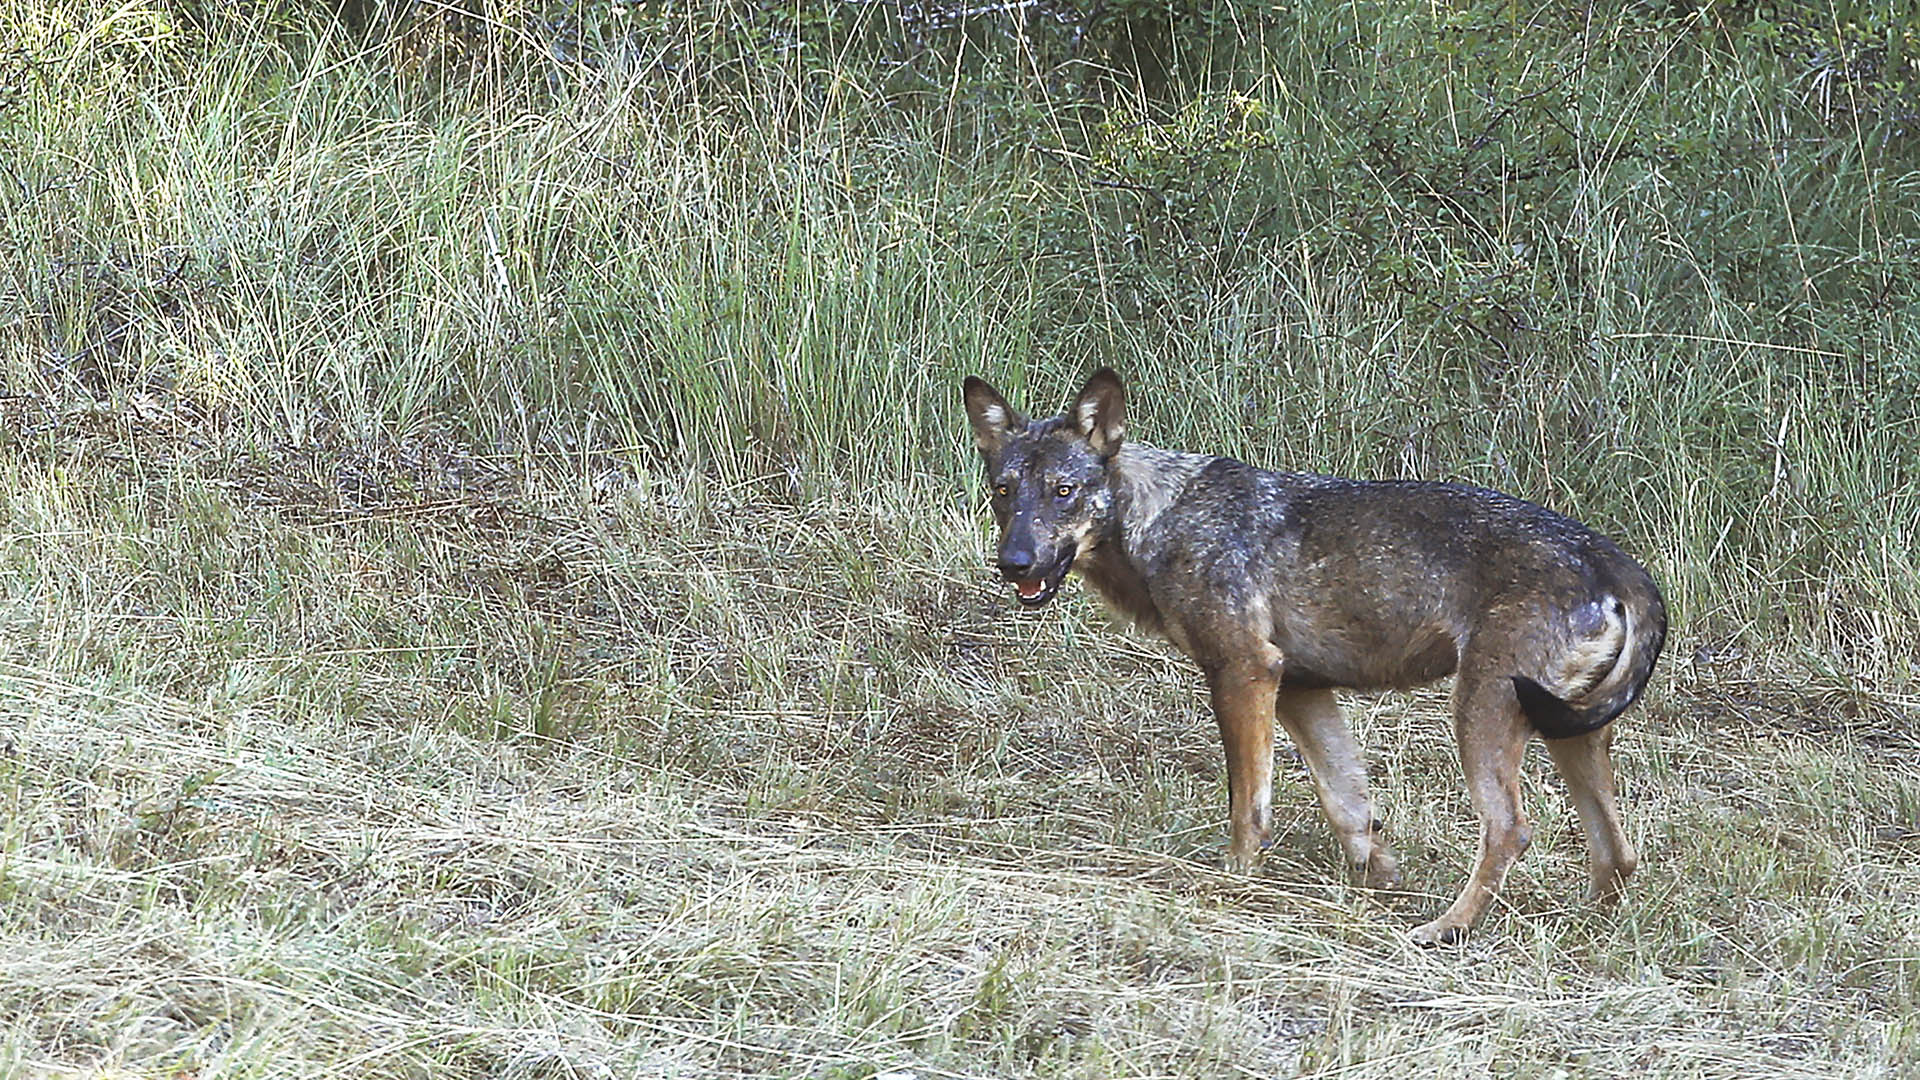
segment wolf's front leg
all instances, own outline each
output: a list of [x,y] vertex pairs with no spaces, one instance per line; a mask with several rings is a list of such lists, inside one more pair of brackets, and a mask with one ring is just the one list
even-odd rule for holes
[[1250,872],[1270,840],[1275,704],[1278,684],[1277,665],[1233,663],[1207,670],[1213,705],[1225,749],[1229,790],[1230,841],[1225,866],[1230,872]]
[[1306,763],[1322,807],[1355,878],[1369,888],[1398,888],[1402,882],[1397,859],[1383,833],[1369,794],[1363,755],[1330,689],[1283,689],[1278,696],[1278,717]]

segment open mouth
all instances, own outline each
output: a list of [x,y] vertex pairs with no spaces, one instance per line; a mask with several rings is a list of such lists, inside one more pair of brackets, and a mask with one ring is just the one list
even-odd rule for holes
[[1058,592],[1074,560],[1070,556],[1060,561],[1053,570],[1042,577],[1015,580],[1016,598],[1021,605],[1027,607],[1039,607],[1050,601]]

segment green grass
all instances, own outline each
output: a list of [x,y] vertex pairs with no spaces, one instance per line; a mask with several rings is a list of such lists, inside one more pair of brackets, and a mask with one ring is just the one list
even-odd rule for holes
[[[1243,19],[1153,101],[1099,82],[1036,29],[1021,54],[998,21],[892,52],[885,23],[789,49],[696,8],[585,21],[599,67],[551,63],[544,22],[433,54],[279,16],[213,16],[208,39],[157,5],[0,6],[16,43],[0,126],[0,1073],[70,1077],[438,1076],[1903,1076],[1920,1053],[1920,701],[1913,244],[1920,222],[1906,98],[1838,53],[1767,47],[1736,24],[1636,10],[1576,24],[1502,5],[1345,5]],[[1194,672],[1168,648],[1120,629],[1077,591],[1038,616],[1015,611],[984,573],[985,527],[956,382],[981,371],[1044,411],[1101,362],[1128,375],[1141,437],[1296,469],[1470,479],[1547,502],[1616,534],[1667,587],[1677,624],[1656,688],[1619,735],[1624,812],[1646,864],[1616,913],[1586,910],[1580,831],[1541,753],[1527,762],[1536,844],[1469,945],[1425,953],[1402,938],[1458,889],[1475,843],[1438,689],[1348,703],[1412,885],[1383,898],[1348,888],[1300,764],[1282,751],[1275,851],[1259,876],[1221,874],[1222,757]]]

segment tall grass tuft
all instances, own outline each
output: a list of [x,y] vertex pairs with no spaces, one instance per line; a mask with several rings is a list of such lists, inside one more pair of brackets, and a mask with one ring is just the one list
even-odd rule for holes
[[802,24],[729,28],[717,8],[601,22],[560,42],[558,22],[483,24],[492,51],[438,67],[326,20],[234,16],[190,25],[160,6],[66,3],[9,8],[27,62],[3,131],[13,165],[0,203],[9,314],[2,376],[14,393],[175,394],[252,441],[360,439],[435,429],[506,455],[622,447],[654,463],[826,498],[904,484],[933,494],[970,481],[951,388],[961,372],[983,371],[1042,409],[1095,363],[1119,366],[1136,388],[1139,435],[1297,469],[1460,478],[1514,491],[1590,518],[1650,557],[1699,637],[1791,640],[1884,677],[1911,678],[1920,601],[1912,560],[1919,383],[1909,256],[1920,230],[1905,112],[1841,69],[1811,93],[1803,60],[1702,15],[1501,13],[1487,6],[1278,9],[1217,28],[1214,50],[1160,98],[1016,46],[1021,37],[920,29],[937,48],[876,48],[898,24],[812,40]]
[[[0,1074],[42,1077],[1061,1077],[1908,1076],[1920,1054],[1920,785],[1914,768],[1920,616],[1914,26],[1872,3],[1537,5],[1450,3],[986,5],[711,2],[596,5],[0,0]],[[1618,729],[1623,808],[1644,864],[1617,911],[1585,909],[1581,828],[1540,753],[1523,770],[1534,845],[1465,947],[1423,952],[1402,936],[1450,896],[1477,843],[1439,688],[1348,703],[1412,888],[1389,896],[1347,888],[1300,763],[1276,758],[1276,846],[1258,875],[1219,874],[1222,758],[1190,664],[1113,626],[1076,590],[1035,618],[1013,610],[982,569],[980,495],[956,386],[975,371],[1044,412],[1099,363],[1125,372],[1135,436],[1294,469],[1467,480],[1517,492],[1594,522],[1654,565],[1678,620],[1655,692]]]

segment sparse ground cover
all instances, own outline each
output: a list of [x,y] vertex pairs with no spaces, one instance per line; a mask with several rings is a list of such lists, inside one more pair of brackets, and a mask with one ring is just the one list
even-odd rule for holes
[[[221,23],[204,51],[161,8],[9,7],[31,63],[5,118],[0,434],[0,1074],[69,1077],[381,1076],[1903,1076],[1920,1056],[1920,796],[1913,307],[1914,157],[1887,77],[1829,62],[1823,82],[1701,43],[1711,25],[1617,20],[1601,65],[1553,26],[1394,4],[1287,17],[1297,50],[1245,48],[1251,75],[1133,106],[1074,95],[1068,66],[963,67],[938,48],[894,68],[792,49],[686,76],[696,24],[634,36],[634,52],[524,87],[483,64],[471,83],[380,48]],[[985,577],[983,525],[953,384],[977,368],[1042,401],[1100,358],[1136,375],[1144,435],[1293,467],[1469,478],[1551,502],[1613,530],[1669,584],[1679,622],[1661,677],[1618,741],[1628,829],[1647,860],[1619,911],[1583,909],[1580,831],[1541,753],[1527,767],[1537,843],[1467,946],[1423,952],[1402,937],[1456,889],[1474,848],[1439,689],[1351,702],[1412,887],[1388,898],[1348,888],[1298,762],[1281,762],[1276,852],[1259,877],[1220,874],[1222,762],[1196,678],[1171,650],[1118,628],[1083,596],[1024,616]],[[1538,107],[1530,132],[1600,114],[1607,124],[1522,146],[1507,120]],[[1462,134],[1415,134],[1429,75]],[[1501,65],[1531,48],[1551,72]]]

